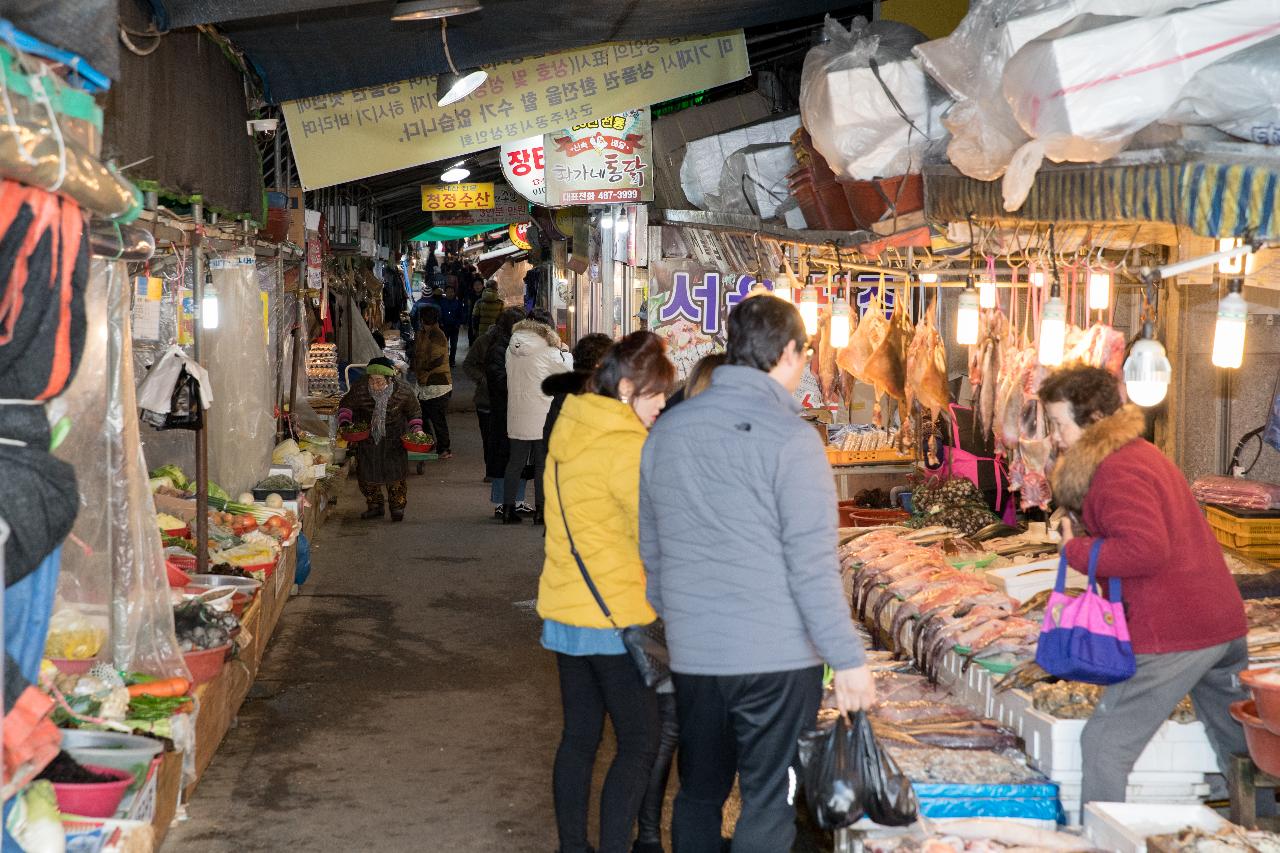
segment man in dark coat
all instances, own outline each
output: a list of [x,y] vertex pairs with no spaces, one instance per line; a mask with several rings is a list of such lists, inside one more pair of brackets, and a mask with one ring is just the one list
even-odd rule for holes
[[442,296],[437,301],[440,312],[440,326],[449,342],[449,367],[455,367],[459,334],[461,328],[467,321],[467,311],[465,303],[457,297],[457,291],[452,287],[446,287]]

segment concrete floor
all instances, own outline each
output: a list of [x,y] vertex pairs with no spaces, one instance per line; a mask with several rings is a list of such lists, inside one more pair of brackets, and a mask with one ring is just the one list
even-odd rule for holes
[[[364,505],[353,480],[344,483],[337,506],[312,546],[313,573],[301,592],[289,602],[262,664],[258,681],[187,808],[189,818],[172,829],[164,848],[199,853],[246,851],[414,851],[550,853],[557,845],[549,776],[562,722],[554,658],[539,646],[540,622],[532,609],[542,557],[541,527],[504,527],[492,519],[470,386],[457,376],[450,424],[456,458],[427,465],[426,475],[410,474],[407,516],[402,524],[360,521]],[[595,780],[599,786],[613,749],[607,734]],[[736,817],[736,796],[727,809],[727,824]],[[795,849],[815,850],[804,840]]]
[[[450,417],[455,459],[428,464],[425,476],[410,475],[407,517],[402,524],[358,520],[364,505],[352,479],[343,486],[337,507],[313,544],[313,573],[299,595],[290,601],[262,664],[259,680],[188,807],[189,819],[172,830],[165,848],[206,853],[241,851],[551,851],[556,845],[549,773],[561,723],[554,659],[538,643],[540,624],[532,609],[542,557],[541,527],[503,527],[492,520],[475,414],[457,410]],[[458,387],[454,407],[469,408],[471,391]]]

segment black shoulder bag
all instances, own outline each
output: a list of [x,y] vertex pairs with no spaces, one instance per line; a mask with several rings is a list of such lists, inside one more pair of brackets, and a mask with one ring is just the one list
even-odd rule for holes
[[577,548],[568,525],[558,474],[559,465],[556,461],[554,469],[557,497],[571,552],[592,595],[609,622],[620,634],[624,644],[639,672],[641,678],[647,687],[656,688],[671,678],[669,653],[666,644],[664,624],[660,618],[647,625],[635,625],[620,629],[591,577]]

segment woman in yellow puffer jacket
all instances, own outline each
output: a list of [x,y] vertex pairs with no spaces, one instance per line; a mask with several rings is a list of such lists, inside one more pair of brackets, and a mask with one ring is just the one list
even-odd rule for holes
[[[602,358],[584,394],[567,398],[550,438],[545,476],[546,556],[539,586],[538,611],[544,620],[542,645],[557,654],[565,723],[554,766],[554,797],[561,853],[627,853],[659,744],[660,722],[657,695],[643,683],[616,627],[651,623],[657,616],[647,601],[645,571],[639,553],[639,476],[641,453],[649,428],[662,408],[675,372],[661,340],[649,332],[636,332],[613,345]],[[601,793],[600,844],[593,849],[587,841],[587,819],[592,773],[606,712],[616,733],[617,751]],[[599,607],[584,579],[569,545],[570,533],[588,573],[614,617],[612,622]]]

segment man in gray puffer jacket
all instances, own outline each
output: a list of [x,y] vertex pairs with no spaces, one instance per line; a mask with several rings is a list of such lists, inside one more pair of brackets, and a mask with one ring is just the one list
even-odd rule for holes
[[800,408],[793,397],[804,371],[808,346],[801,317],[793,305],[766,294],[747,298],[729,314],[727,363],[715,372],[710,389],[658,419],[643,451],[640,490],[640,546],[648,574],[648,598],[665,622],[679,712],[681,784],[672,823],[675,853],[719,850],[723,806],[738,773],[743,805],[733,841],[733,853],[772,853],[789,850],[793,842],[796,741],[801,731],[813,725],[821,694],[822,662],[836,670],[835,693],[841,711],[854,711],[874,703],[874,682],[840,582],[837,552],[837,500],[831,471],[815,429],[798,417]]

